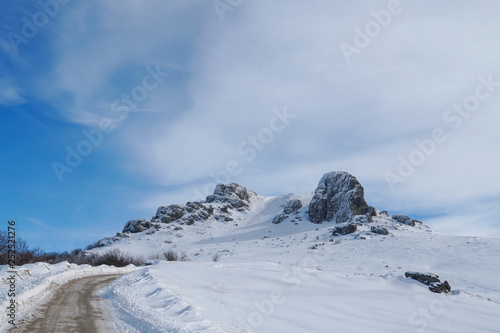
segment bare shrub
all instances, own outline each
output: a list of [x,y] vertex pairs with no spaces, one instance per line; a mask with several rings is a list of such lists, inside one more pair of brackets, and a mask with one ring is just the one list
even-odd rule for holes
[[127,253],[124,253],[118,249],[113,249],[101,255],[97,255],[92,261],[92,265],[95,266],[103,265],[104,264],[117,267],[123,267],[132,264],[137,266],[143,264],[143,262],[141,262]]
[[172,250],[168,250],[170,251],[163,252],[163,259],[169,261],[178,261],[178,254]]
[[218,262],[220,260],[220,256],[221,256],[219,252],[218,252],[214,254],[212,258],[213,262]]

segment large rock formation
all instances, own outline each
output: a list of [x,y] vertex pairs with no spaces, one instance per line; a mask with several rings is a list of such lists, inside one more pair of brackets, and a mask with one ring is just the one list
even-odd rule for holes
[[153,216],[151,221],[155,223],[166,223],[166,224],[174,222],[184,223],[189,225],[194,223],[196,221],[204,221],[208,219],[214,213],[214,208],[203,204],[198,202],[189,202],[184,205],[178,205],[176,204],[168,206],[163,206],[159,207],[157,211],[155,216]]
[[214,190],[214,194],[207,196],[206,203],[227,203],[232,207],[238,209],[243,209],[248,207],[250,202],[250,196],[255,193],[248,190],[244,187],[236,183],[226,184],[218,184]]
[[356,215],[363,215],[371,212],[364,198],[364,192],[363,188],[356,178],[348,173],[344,172],[331,172],[325,174],[321,179],[309,206],[309,212],[310,220],[314,223],[321,223],[325,221],[333,221],[338,223],[350,221]]
[[[198,221],[202,222],[207,220],[213,216],[216,220],[228,222],[234,220],[230,217],[232,209],[244,210],[249,207],[250,201],[250,197],[255,193],[236,183],[232,183],[227,185],[219,184],[215,187],[214,194],[208,196],[205,203],[197,202],[189,202],[183,205],[174,204],[167,206],[162,206],[157,209],[156,215],[152,217],[151,222],[156,223],[163,223],[168,224],[173,222],[190,225]],[[221,205],[212,205],[212,203]]]

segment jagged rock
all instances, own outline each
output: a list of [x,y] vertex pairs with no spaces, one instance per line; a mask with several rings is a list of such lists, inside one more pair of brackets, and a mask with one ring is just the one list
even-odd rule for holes
[[187,202],[184,208],[186,212],[191,213],[192,213],[201,209],[205,207],[204,206],[202,203],[198,202]]
[[415,226],[416,223],[422,224],[422,222],[418,220],[414,219],[411,218],[405,215],[396,214],[391,216],[393,220],[396,220],[397,222],[412,226]]
[[277,215],[273,218],[273,219],[272,223],[274,224],[278,224],[282,222],[289,217],[287,216],[289,215],[283,214],[285,213],[281,213]]
[[446,280],[442,283],[436,283],[429,286],[429,290],[435,293],[447,293],[451,292],[451,287],[448,281]]
[[371,206],[368,206],[367,215],[370,217],[377,216],[377,213],[375,208]]
[[244,187],[240,185],[235,183],[225,185],[223,184],[218,184],[214,190],[214,194],[207,196],[206,203],[228,203],[232,207],[237,209],[240,208],[248,208],[250,201],[250,194],[248,190]]
[[153,218],[152,221],[156,222],[167,223],[171,223],[183,217],[185,213],[185,209],[182,205],[178,205],[174,204],[166,207],[162,206],[158,208],[156,214]]
[[372,226],[370,230],[371,232],[382,235],[388,235],[389,233],[389,232],[385,227],[377,226]]
[[285,214],[290,214],[294,213],[300,209],[301,207],[302,209],[302,204],[301,200],[297,199],[293,199],[286,202],[284,206],[284,210],[283,210]]
[[135,219],[127,222],[122,231],[122,233],[128,232],[133,233],[138,233],[148,229],[154,225],[150,222],[143,219]]
[[333,221],[339,223],[349,221],[356,215],[363,215],[369,212],[369,207],[364,199],[364,192],[363,188],[356,178],[348,173],[344,172],[331,172],[325,174],[321,179],[309,206],[309,212],[310,220],[314,223],[321,223],[325,221]]
[[451,287],[447,281],[441,282],[438,275],[431,273],[421,273],[408,271],[404,273],[406,278],[411,278],[424,284],[429,286],[429,290],[435,293],[448,293],[451,291]]
[[341,235],[345,235],[353,233],[357,231],[357,226],[354,224],[349,223],[345,223],[337,226],[333,229],[332,234],[334,236]]
[[302,209],[302,202],[298,199],[294,199],[286,202],[284,206],[283,213],[276,215],[273,219],[272,223],[274,224],[278,224],[282,222],[289,217],[289,213],[290,214],[296,213],[301,207]]

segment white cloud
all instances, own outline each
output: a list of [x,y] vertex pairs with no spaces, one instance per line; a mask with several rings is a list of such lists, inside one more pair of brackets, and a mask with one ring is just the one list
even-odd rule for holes
[[12,106],[24,104],[28,101],[23,97],[23,91],[16,86],[11,84],[8,80],[4,79],[0,79],[0,105]]
[[[399,156],[406,156],[416,148],[414,140],[427,138],[435,127],[449,128],[442,118],[444,111],[473,92],[479,76],[493,75],[500,81],[500,72],[496,72],[500,47],[496,41],[500,31],[500,24],[493,9],[500,6],[497,2],[487,1],[488,6],[448,1],[422,4],[404,1],[404,10],[348,64],[339,46],[341,42],[353,43],[354,29],[372,19],[370,11],[386,8],[387,1],[349,3],[326,1],[247,1],[219,21],[211,5],[203,7],[181,2],[143,4],[132,0],[114,4],[109,2],[65,19],[77,21],[75,30],[63,33],[59,47],[61,55],[48,92],[50,97],[65,92],[73,98],[65,118],[89,125],[105,113],[111,97],[121,94],[120,78],[132,85],[146,64],[167,63],[177,66],[172,73],[183,73],[157,90],[140,109],[169,111],[148,120],[129,120],[116,135],[122,145],[123,163],[131,172],[148,175],[152,181],[165,185],[200,184],[210,182],[209,172],[223,170],[230,159],[242,161],[244,172],[233,179],[266,194],[275,194],[279,191],[311,192],[324,171],[340,169],[354,173],[365,186],[367,194],[380,209],[403,209],[420,214],[437,210],[446,215],[464,203],[500,194],[496,169],[500,159],[496,153],[500,140],[496,126],[499,120],[500,91],[458,130],[449,132],[449,139],[393,193],[386,184],[383,173],[397,169]],[[273,109],[286,107],[298,117],[248,165],[237,150],[239,144],[268,125]],[[102,31],[98,36],[92,34],[93,24]],[[81,34],[95,38],[73,40]]]

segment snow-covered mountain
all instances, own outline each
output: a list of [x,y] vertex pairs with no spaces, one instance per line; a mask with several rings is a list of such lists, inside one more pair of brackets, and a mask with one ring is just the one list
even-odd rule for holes
[[[114,237],[107,237],[89,246],[94,252],[106,251],[113,248],[118,248],[134,255],[150,256],[163,251],[173,250],[186,253],[193,259],[211,257],[218,252],[222,256],[242,256],[249,259],[259,259],[258,247],[269,247],[268,251],[283,253],[283,246],[289,251],[301,251],[313,247],[324,246],[325,242],[338,242],[342,239],[368,239],[382,235],[391,237],[399,234],[420,232],[433,233],[419,221],[403,215],[390,215],[385,211],[380,211],[368,205],[364,199],[364,189],[355,177],[345,172],[329,172],[322,177],[313,196],[290,194],[273,197],[261,196],[238,184],[218,184],[213,194],[208,196],[204,202],[192,202],[159,207],[151,220],[137,219],[128,221],[121,232]],[[338,236],[350,235],[343,238]]]
[[[171,262],[151,260],[151,265],[130,274],[113,283],[104,294],[112,302],[123,325],[122,330],[132,332],[139,327],[147,327],[149,332],[432,332],[498,332],[500,307],[500,240],[442,235],[432,230],[419,221],[403,215],[390,215],[365,203],[362,185],[350,174],[343,172],[329,172],[322,177],[313,196],[290,194],[273,197],[261,196],[237,184],[217,185],[215,191],[205,201],[159,207],[151,220],[141,219],[127,222],[122,232],[113,237],[105,238],[90,246],[92,252],[104,252],[117,248],[132,255],[155,258],[165,251],[172,251],[182,256],[188,262]],[[451,284],[451,292],[444,294],[431,293],[426,285],[405,277],[410,271],[436,274]]]

